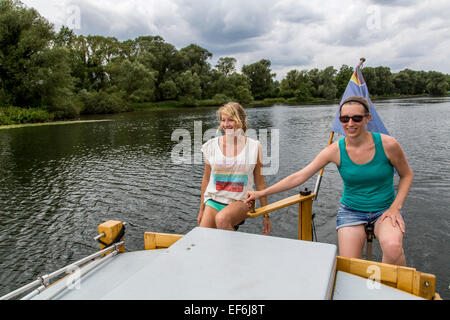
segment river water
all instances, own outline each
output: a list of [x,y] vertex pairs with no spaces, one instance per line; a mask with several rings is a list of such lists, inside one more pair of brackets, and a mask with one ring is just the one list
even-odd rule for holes
[[[196,226],[203,166],[198,160],[198,148],[202,141],[202,133],[217,126],[214,108],[190,108],[185,109],[145,111],[88,118],[108,121],[0,130],[0,296],[98,250],[98,246],[93,240],[99,224],[110,219],[127,221],[126,250],[144,250],[144,231],[185,234]],[[407,265],[420,271],[435,274],[437,278],[437,290],[444,299],[450,299],[449,255],[450,161],[450,97],[388,100],[376,101],[377,111],[390,132],[400,143],[414,172],[414,182],[404,207],[406,230],[404,242]],[[305,166],[327,143],[332,123],[337,109],[337,105],[284,106],[277,105],[270,107],[256,107],[246,109],[251,127],[261,140],[267,137],[266,164],[267,169],[266,184],[270,185]],[[317,241],[337,244],[336,213],[342,190],[342,183],[335,165],[328,165],[325,170],[318,198],[313,204]],[[298,206],[292,206],[272,213],[272,236],[298,238]],[[184,163],[175,162],[173,150],[181,145],[177,138],[177,132],[191,139],[192,150],[184,149]],[[240,228],[241,232],[262,233],[262,218],[248,219]],[[270,203],[298,192],[299,188],[268,197]],[[373,252],[374,260],[381,261],[380,245],[375,240]],[[314,189],[316,176],[302,186]]]

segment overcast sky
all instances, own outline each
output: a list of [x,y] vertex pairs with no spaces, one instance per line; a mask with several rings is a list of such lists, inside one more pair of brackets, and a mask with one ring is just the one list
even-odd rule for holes
[[68,26],[78,34],[112,36],[122,41],[144,35],[159,35],[179,49],[192,43],[198,44],[212,53],[214,58],[209,62],[214,66],[218,58],[225,56],[236,57],[239,72],[242,65],[268,58],[272,63],[272,69],[280,80],[289,70],[296,69],[300,70],[333,66],[338,70],[343,63],[354,67],[362,56],[367,59],[365,66],[388,66],[394,72],[409,68],[415,70],[435,70],[450,74],[450,0],[427,1],[403,0],[384,1],[334,0],[309,1],[299,0],[93,0],[21,0],[28,6],[34,7],[58,29],[63,24]]

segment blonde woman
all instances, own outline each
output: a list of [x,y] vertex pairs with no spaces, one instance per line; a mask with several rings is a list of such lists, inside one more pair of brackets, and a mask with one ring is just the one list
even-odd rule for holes
[[[197,219],[200,227],[216,228],[227,230],[237,230],[247,217],[248,207],[244,202],[246,192],[254,189],[262,191],[266,186],[264,177],[261,173],[262,167],[262,148],[261,143],[246,136],[247,126],[247,116],[240,103],[230,102],[221,107],[217,112],[217,118],[220,124],[218,128],[225,134],[211,139],[202,146],[205,164],[201,190],[201,204]],[[271,227],[270,218],[267,214],[263,219],[263,234],[269,235]],[[267,198],[263,196],[260,201],[261,206],[267,205]]]

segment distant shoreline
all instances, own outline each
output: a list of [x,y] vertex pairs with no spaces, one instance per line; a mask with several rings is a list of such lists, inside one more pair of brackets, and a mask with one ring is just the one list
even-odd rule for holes
[[[299,105],[334,104],[338,104],[341,99],[335,99],[329,100],[321,98],[317,98],[309,100],[300,101],[278,97],[279,98],[269,98],[262,100],[258,100],[245,104],[241,104],[245,107],[250,107],[271,106],[276,104],[289,105]],[[135,111],[152,109],[157,110],[186,108],[209,107],[220,107],[224,103],[216,104],[211,103],[211,100],[203,100],[194,105],[185,105],[178,101],[149,102],[145,103],[135,104]],[[420,95],[403,95],[381,96],[371,96],[372,101],[392,99],[404,99],[408,98],[431,97],[437,97],[427,94],[422,94]]]
[[0,125],[0,130],[27,127],[41,126],[50,125],[55,125],[76,124],[83,123],[98,122],[111,121],[113,120],[106,119],[102,119],[100,120],[75,120],[57,121],[53,121],[34,123],[15,124],[5,125]]
[[[194,105],[190,106],[177,101],[173,101],[151,102],[135,104],[132,111],[163,110],[199,108],[205,107],[208,108],[216,108],[221,106],[223,104],[215,104],[210,100],[203,100]],[[316,99],[305,101],[296,101],[292,99],[278,98],[270,98],[262,100],[254,101],[243,106],[246,107],[269,107],[276,104],[289,106],[298,105],[337,104],[341,101],[337,99],[332,100],[320,99]],[[106,121],[112,121],[107,119],[93,120],[81,120],[63,120],[28,123],[18,123],[14,124],[0,125],[0,130],[7,129],[27,127],[47,125],[54,125],[71,124]],[[372,96],[370,100],[375,101],[393,99],[401,99],[425,97],[437,97],[426,94],[421,95],[412,95],[376,96]],[[441,97],[447,97],[447,95]]]

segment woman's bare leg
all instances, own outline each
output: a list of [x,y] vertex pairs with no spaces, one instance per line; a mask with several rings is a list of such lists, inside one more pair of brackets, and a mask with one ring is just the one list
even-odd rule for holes
[[216,228],[215,218],[218,211],[215,209],[209,206],[206,206],[205,204],[203,215],[201,221],[199,225],[200,227],[215,228]]
[[218,213],[215,218],[215,223],[218,229],[230,230],[234,230],[233,226],[234,226],[246,219],[249,209],[247,205],[242,201],[235,201],[227,206]]
[[345,257],[356,258],[361,259],[364,246],[366,238],[366,234],[365,229],[363,224],[359,225],[342,227],[338,229],[338,239],[339,255]]
[[406,260],[402,244],[403,240],[403,234],[398,226],[393,227],[389,217],[381,222],[377,220],[374,231],[376,237],[379,241],[383,254],[382,262],[402,266],[406,266]]

